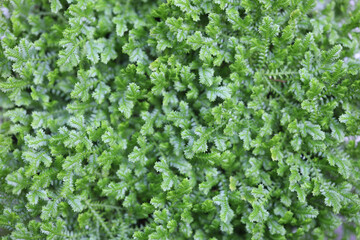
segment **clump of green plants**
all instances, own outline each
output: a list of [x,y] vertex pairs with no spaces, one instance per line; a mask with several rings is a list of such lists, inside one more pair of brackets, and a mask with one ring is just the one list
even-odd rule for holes
[[0,104],[0,233],[3,239],[177,239],[215,240],[226,239],[336,239],[335,229],[342,226],[343,240],[355,235],[360,239],[360,148],[352,138],[360,134],[360,60],[356,57],[360,50],[360,2],[345,0],[328,1],[302,0],[167,0],[2,0],[0,21]]

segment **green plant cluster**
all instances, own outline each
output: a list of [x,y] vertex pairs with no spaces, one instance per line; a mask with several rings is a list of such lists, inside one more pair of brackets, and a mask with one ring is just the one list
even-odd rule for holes
[[0,101],[1,105],[0,148],[0,233],[3,239],[194,239],[198,240],[233,239],[336,239],[335,229],[342,225],[345,240],[354,234],[360,238],[360,148],[353,140],[346,142],[347,137],[360,135],[360,60],[355,57],[360,50],[360,2],[345,0],[318,2],[313,0],[30,0],[2,0],[0,21]]

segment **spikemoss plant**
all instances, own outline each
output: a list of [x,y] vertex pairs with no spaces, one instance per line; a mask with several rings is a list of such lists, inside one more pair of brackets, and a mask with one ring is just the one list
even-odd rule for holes
[[360,2],[342,0],[319,3],[313,0],[160,0],[2,0],[0,23],[0,99],[1,105],[0,150],[0,225],[3,239],[220,239],[336,239],[335,229],[342,225],[345,240],[355,233],[360,238],[360,176],[359,147],[353,142],[344,144],[344,137],[360,135],[360,61],[354,57],[359,51]]

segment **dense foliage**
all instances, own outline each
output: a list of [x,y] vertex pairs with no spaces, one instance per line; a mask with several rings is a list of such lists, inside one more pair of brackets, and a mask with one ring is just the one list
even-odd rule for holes
[[353,141],[344,142],[345,137],[360,135],[360,60],[354,57],[360,50],[360,2],[338,0],[320,4],[312,0],[91,0],[2,0],[0,21],[0,100],[1,104],[0,153],[0,232],[4,239],[251,239],[336,239],[334,230],[342,225],[345,240],[355,233],[360,239],[360,147]]

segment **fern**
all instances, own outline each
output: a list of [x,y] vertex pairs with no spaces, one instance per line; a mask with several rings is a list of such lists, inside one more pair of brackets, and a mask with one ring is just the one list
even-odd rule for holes
[[360,90],[358,53],[360,44],[359,32],[360,4],[351,0],[333,1],[326,4],[313,0],[166,0],[100,0],[2,0],[0,20],[0,236],[5,239],[280,239],[337,239],[335,230],[342,225],[344,239],[360,236],[359,206],[360,183],[359,145],[356,138],[360,133]]

